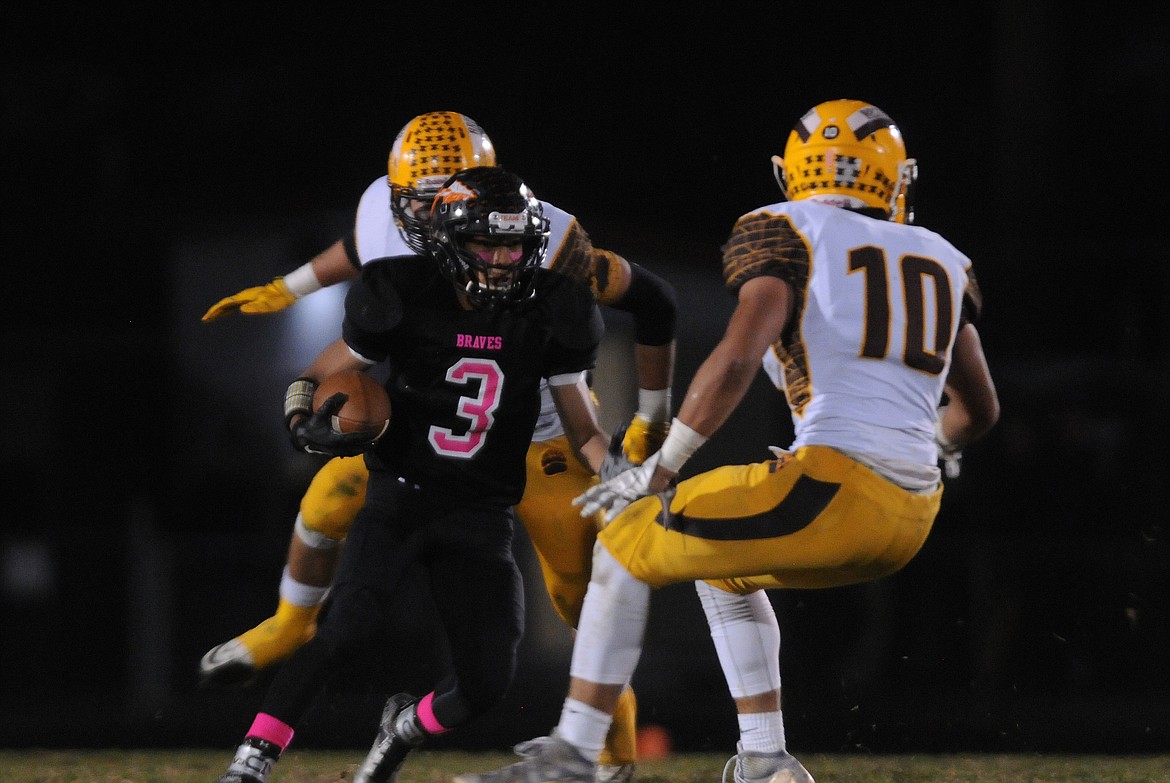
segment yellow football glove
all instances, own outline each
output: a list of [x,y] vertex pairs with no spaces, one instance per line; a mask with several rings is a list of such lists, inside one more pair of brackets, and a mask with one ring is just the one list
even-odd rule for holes
[[653,422],[642,416],[636,414],[628,425],[622,445],[623,450],[628,460],[636,465],[640,465],[661,447],[667,435],[670,421]]
[[208,322],[236,311],[245,314],[257,314],[277,312],[293,304],[297,299],[285,283],[283,278],[278,276],[266,285],[248,288],[221,300],[212,306],[201,318],[201,322]]

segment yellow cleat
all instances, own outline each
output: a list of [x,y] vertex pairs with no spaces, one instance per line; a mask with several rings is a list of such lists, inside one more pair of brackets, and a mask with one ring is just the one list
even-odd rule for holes
[[219,687],[233,685],[247,685],[260,670],[285,659],[315,635],[318,607],[300,607],[281,601],[276,614],[238,637],[210,649],[199,662],[200,684],[205,687]]

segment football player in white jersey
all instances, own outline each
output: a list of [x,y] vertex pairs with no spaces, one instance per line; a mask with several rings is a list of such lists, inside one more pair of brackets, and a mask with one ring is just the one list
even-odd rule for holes
[[[495,165],[496,152],[486,133],[471,119],[455,112],[432,112],[414,117],[398,134],[388,159],[388,176],[372,181],[360,199],[352,232],[301,267],[262,286],[248,288],[213,305],[202,318],[206,322],[233,312],[248,314],[277,312],[320,288],[356,278],[364,264],[378,259],[426,252],[425,215],[437,190],[450,175],[470,167]],[[207,685],[247,681],[259,670],[286,658],[315,634],[317,615],[334,576],[341,546],[364,499],[368,473],[363,456],[333,458],[319,470],[303,498],[290,542],[276,613],[252,629],[207,651],[200,663],[201,678]],[[589,284],[598,302],[633,314],[639,410],[623,442],[631,460],[639,463],[663,441],[671,414],[670,382],[673,371],[675,311],[674,290],[658,276],[610,251],[595,247],[575,217],[551,204],[541,202],[551,228],[544,265]],[[539,421],[527,457],[527,486],[517,510],[538,556],[547,590],[560,617],[575,628],[588,581],[596,524],[579,516],[570,501],[597,480],[573,455],[548,389],[543,387]],[[625,781],[632,775],[636,758],[636,700],[627,688],[598,774],[602,781]]]
[[[702,595],[717,647],[738,644],[718,631],[719,605],[738,596],[753,596],[760,641],[775,645],[765,658],[778,659],[780,633],[762,591],[772,588],[826,588],[878,579],[898,570],[920,551],[941,503],[940,453],[953,453],[992,428],[1000,408],[975,325],[980,299],[969,259],[940,235],[910,223],[916,163],[907,157],[899,129],[883,111],[859,100],[836,100],[818,105],[799,119],[774,167],[786,201],[762,207],[738,218],[723,252],[724,280],[738,301],[722,339],[695,374],[662,448],[643,463],[591,488],[575,501],[585,514],[604,513],[609,523],[598,535],[591,580],[574,644],[570,688],[553,735],[524,743],[525,759],[501,770],[458,776],[455,783],[522,783],[537,780],[590,781],[614,704],[640,657],[651,589],[678,581],[707,580]],[[743,398],[763,357],[765,368],[785,396],[795,425],[795,441],[765,462],[720,467],[670,486],[687,459],[722,425]],[[728,666],[735,649],[719,652],[739,714],[741,740],[723,775],[736,783],[811,783],[813,777],[786,749],[777,662],[765,687],[745,682]]]

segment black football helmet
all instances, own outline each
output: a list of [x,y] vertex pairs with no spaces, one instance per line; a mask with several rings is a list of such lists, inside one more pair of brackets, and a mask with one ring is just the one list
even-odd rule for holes
[[[536,269],[543,264],[549,237],[549,220],[544,217],[541,203],[519,177],[500,167],[476,167],[458,173],[446,180],[432,203],[429,242],[431,253],[446,276],[477,305],[489,307],[511,306],[532,296]],[[469,240],[491,245],[520,242],[521,252],[507,263],[499,263],[468,250],[466,244]]]

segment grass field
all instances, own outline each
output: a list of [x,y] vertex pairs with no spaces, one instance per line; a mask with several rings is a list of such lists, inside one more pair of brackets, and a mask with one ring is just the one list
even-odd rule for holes
[[[924,755],[884,756],[807,754],[800,758],[820,783],[1170,783],[1170,756]],[[143,751],[125,750],[83,751],[0,751],[0,783],[213,783],[230,761],[230,750]],[[271,783],[348,783],[363,755],[359,752],[291,751],[276,767]],[[399,783],[447,783],[454,773],[492,769],[515,760],[512,755],[417,751],[408,759],[399,777]],[[708,754],[681,754],[640,764],[637,783],[718,783],[727,756]]]

